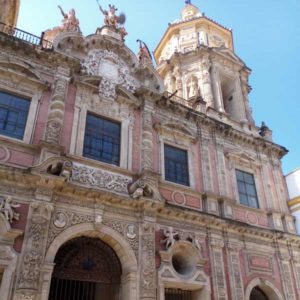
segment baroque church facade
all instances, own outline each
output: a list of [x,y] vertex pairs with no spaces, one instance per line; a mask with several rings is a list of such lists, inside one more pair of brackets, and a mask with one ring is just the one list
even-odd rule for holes
[[125,44],[124,14],[118,15],[116,7],[99,8],[104,17],[104,25],[88,36],[83,36],[74,9],[67,13],[60,8],[63,19],[62,25],[47,31],[38,37],[15,28],[19,2],[1,0],[0,20],[0,299],[7,300],[101,300],[169,300],[261,300],[300,300],[300,239],[296,234],[294,219],[287,205],[287,191],[280,160],[288,151],[272,141],[272,132],[265,124],[258,128],[254,123],[248,97],[251,88],[248,81],[251,71],[235,53],[232,32],[203,14],[188,0],[178,20],[170,24],[154,52],[157,68],[153,67],[151,55],[146,45],[140,41],[140,52],[136,56]]

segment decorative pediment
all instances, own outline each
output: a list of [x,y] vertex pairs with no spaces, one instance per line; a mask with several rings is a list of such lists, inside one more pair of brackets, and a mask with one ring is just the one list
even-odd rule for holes
[[159,123],[155,123],[154,127],[156,131],[163,135],[170,135],[178,137],[182,139],[187,139],[193,142],[197,142],[197,138],[196,134],[193,134],[192,132],[187,126],[180,123],[174,122],[170,121],[172,122],[167,122],[163,124]]
[[247,161],[250,163],[252,163],[256,161],[255,157],[248,153],[240,149],[236,149],[236,148],[234,149],[226,149],[225,152],[224,151],[226,157],[231,158],[229,157],[234,157],[235,159]]
[[40,81],[41,79],[40,75],[30,66],[24,64],[20,62],[8,62],[6,61],[4,62],[0,60],[0,71],[5,69],[5,71],[9,71],[17,75],[25,76],[27,78]]

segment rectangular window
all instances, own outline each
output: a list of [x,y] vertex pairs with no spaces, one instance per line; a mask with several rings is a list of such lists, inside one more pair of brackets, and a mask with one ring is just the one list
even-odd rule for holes
[[187,151],[180,149],[167,145],[165,145],[164,148],[165,171],[165,180],[184,185],[189,186],[189,181],[188,160],[188,156]]
[[119,165],[120,157],[120,131],[121,127],[119,123],[115,122],[96,116],[92,114],[88,113],[87,116],[84,141],[83,156],[93,159],[112,164]]
[[247,206],[255,208],[259,208],[257,194],[253,175],[244,171],[236,170],[237,183],[238,187],[240,203]]
[[14,138],[19,139],[23,139],[26,124],[30,105],[30,100],[26,99],[4,92],[0,92],[0,134]]

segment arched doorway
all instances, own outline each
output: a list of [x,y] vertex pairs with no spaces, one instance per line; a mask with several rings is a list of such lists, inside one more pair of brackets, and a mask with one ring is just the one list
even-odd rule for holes
[[119,293],[122,271],[121,264],[118,257],[112,248],[104,242],[97,238],[83,237],[78,237],[66,242],[58,251],[55,257],[55,265],[52,277],[50,289],[49,300],[79,300],[83,299],[88,300],[115,300],[119,299]]
[[252,291],[250,295],[250,300],[269,300],[269,299],[266,295],[260,288],[256,287],[252,290]]

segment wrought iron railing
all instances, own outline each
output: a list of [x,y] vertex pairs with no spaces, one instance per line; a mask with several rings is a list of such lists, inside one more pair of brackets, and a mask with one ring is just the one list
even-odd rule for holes
[[22,41],[32,45],[37,46],[43,49],[52,50],[53,46],[51,42],[44,39],[44,33],[42,33],[40,37],[27,32],[17,28],[11,26],[4,23],[0,22],[0,33],[3,33],[16,39],[22,40]]

